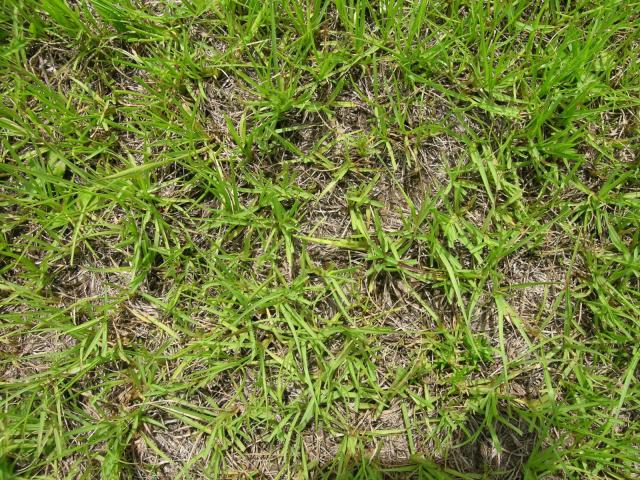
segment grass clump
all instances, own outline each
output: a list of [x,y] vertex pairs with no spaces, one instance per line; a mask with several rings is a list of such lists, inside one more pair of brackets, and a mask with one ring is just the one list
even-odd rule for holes
[[639,469],[640,180],[640,2],[589,2],[349,0],[271,1],[3,0],[0,11],[0,478],[634,478]]

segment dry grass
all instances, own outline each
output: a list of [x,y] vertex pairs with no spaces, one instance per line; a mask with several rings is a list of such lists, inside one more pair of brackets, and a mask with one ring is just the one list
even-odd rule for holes
[[640,435],[637,338],[640,333],[638,115],[638,5],[633,3],[555,5],[520,2],[488,8],[480,2],[322,2],[164,2],[10,0],[0,5],[0,348],[0,478],[635,478]]

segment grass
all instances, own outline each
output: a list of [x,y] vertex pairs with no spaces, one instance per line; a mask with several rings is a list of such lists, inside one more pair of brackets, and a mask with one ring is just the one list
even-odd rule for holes
[[640,472],[640,348],[640,3],[632,0],[601,2],[346,0],[275,1],[0,0],[0,478],[591,478],[632,479]]

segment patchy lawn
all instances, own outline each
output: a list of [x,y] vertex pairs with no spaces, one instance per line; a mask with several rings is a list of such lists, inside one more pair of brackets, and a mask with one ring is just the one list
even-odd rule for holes
[[0,478],[72,479],[323,478],[637,478],[640,461],[640,2],[592,1],[228,0],[0,0]]

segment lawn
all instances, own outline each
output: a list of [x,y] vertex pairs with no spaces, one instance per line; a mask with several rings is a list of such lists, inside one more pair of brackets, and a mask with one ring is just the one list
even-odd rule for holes
[[350,479],[413,478],[436,479],[640,479],[640,1],[407,0],[0,0],[0,479]]

